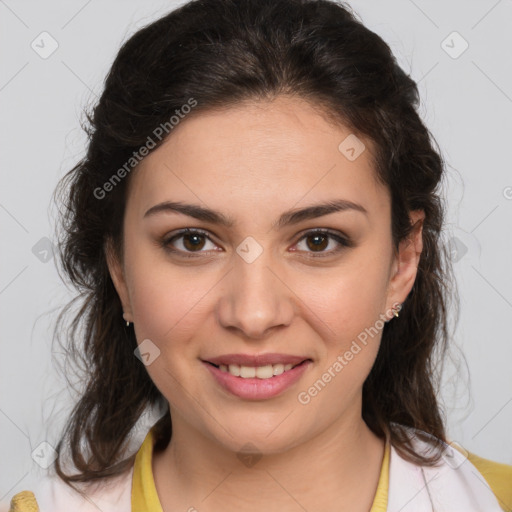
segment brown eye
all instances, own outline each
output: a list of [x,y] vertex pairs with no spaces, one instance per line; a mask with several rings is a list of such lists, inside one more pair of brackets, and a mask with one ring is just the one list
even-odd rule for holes
[[[315,230],[307,233],[300,239],[298,245],[305,240],[306,250],[304,251],[314,257],[319,256],[319,257],[332,255],[337,253],[346,248],[354,246],[348,238],[343,237],[336,233],[326,230]],[[330,250],[326,250],[330,245],[332,240],[334,243],[334,248]]]
[[312,249],[314,251],[318,250],[322,251],[328,246],[329,242],[329,237],[323,234],[316,234],[312,235],[308,235],[305,239],[312,242],[307,244],[308,248]]
[[[168,251],[179,256],[190,257],[199,256],[202,254],[206,254],[217,247],[205,231],[187,228],[171,236],[167,237],[160,242],[163,248]],[[299,251],[304,252],[314,257],[319,257],[328,256],[336,254],[345,248],[352,247],[353,243],[347,238],[337,233],[326,230],[315,230],[307,233],[302,237],[296,245],[305,241],[306,248]],[[203,250],[209,241],[213,247],[209,250]],[[332,244],[334,242],[334,248],[327,250]],[[178,243],[181,239],[181,248]]]
[[196,234],[186,234],[182,236],[183,240],[183,244],[186,249],[192,251],[203,248],[204,244],[204,235]]
[[[196,252],[198,255],[209,251],[203,251],[205,245],[209,242],[215,247],[209,236],[204,232],[199,230],[185,229],[172,236],[167,237],[161,241],[162,247],[170,252],[188,257],[189,256],[194,257]],[[180,245],[180,239],[181,241],[181,248]]]

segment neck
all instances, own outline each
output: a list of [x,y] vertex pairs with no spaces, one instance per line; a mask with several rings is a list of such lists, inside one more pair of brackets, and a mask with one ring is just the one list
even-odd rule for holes
[[153,468],[155,483],[163,509],[167,512],[178,510],[198,510],[205,512],[232,510],[256,511],[309,510],[366,512],[370,510],[377,486],[386,442],[374,435],[359,415],[341,418],[313,438],[281,453],[244,455],[234,453],[186,424],[177,412],[172,412],[173,433],[170,443],[164,451],[153,455]]

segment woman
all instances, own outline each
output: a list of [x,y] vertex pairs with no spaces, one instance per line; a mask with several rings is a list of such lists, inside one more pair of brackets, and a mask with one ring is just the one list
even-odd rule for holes
[[[32,493],[20,493],[13,498],[11,510],[41,510],[164,511],[272,510],[428,511],[498,511],[512,508],[512,467],[485,460],[449,444],[436,394],[438,376],[435,361],[445,354],[451,270],[440,240],[445,211],[439,192],[444,163],[418,113],[418,87],[397,64],[386,42],[359,23],[346,6],[328,0],[194,0],[139,31],[122,47],[106,79],[105,89],[92,115],[88,153],[60,184],[65,203],[61,249],[62,267],[86,299],[68,334],[77,356],[86,358],[89,379],[57,448],[56,475]],[[150,409],[162,412],[140,447],[131,450],[139,418]],[[83,346],[77,329],[83,324]]]

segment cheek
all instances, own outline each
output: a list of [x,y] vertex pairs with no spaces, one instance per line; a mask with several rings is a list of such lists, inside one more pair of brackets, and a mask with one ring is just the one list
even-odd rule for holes
[[196,361],[198,346],[192,341],[204,320],[205,293],[214,285],[212,277],[194,278],[182,269],[171,269],[171,265],[154,262],[151,266],[143,264],[142,259],[138,259],[136,265],[134,257],[131,278],[131,300],[133,311],[135,335],[139,345],[149,339],[159,349],[151,348],[158,355],[146,368],[151,379],[164,396],[178,409],[185,411],[190,399],[183,391],[181,383],[185,382],[190,370],[190,364],[200,364]]
[[185,279],[176,274],[172,276],[167,276],[156,271],[148,271],[134,279],[134,292],[132,300],[134,315],[134,324],[137,334],[137,339],[150,338],[158,345],[162,345],[171,340],[178,340],[183,338],[193,325],[200,325],[200,317],[205,303],[202,299],[206,292],[211,286],[205,288],[200,281],[196,281],[197,286],[192,285],[193,281]]
[[360,271],[351,268],[350,272],[340,274],[339,279],[325,281],[323,288],[309,284],[309,290],[316,289],[307,305],[314,314],[309,318],[317,317],[315,331],[323,333],[323,339],[317,341],[320,366],[313,377],[300,392],[304,393],[298,397],[299,404],[311,404],[310,412],[322,416],[326,414],[332,420],[355,400],[372,368],[378,353],[384,321],[380,316],[384,311],[386,280],[382,278],[380,267],[374,266],[371,270],[363,265]]
[[385,308],[388,282],[387,263],[383,257],[379,259],[367,254],[360,252],[357,257],[336,269],[332,269],[329,273],[319,279],[305,281],[300,295],[308,298],[308,306],[335,331],[335,338],[344,340],[357,335],[361,330],[374,325],[376,321]]
[[177,333],[182,331],[186,326],[197,322],[198,316],[201,312],[205,293],[214,285],[213,276],[207,273],[201,276],[199,267],[176,266],[167,258],[163,249],[159,249],[143,244],[131,243],[126,253],[126,268],[130,270],[129,278],[130,296],[134,319],[134,324],[139,341],[146,338],[150,338],[158,344],[163,344],[166,339],[180,339]]
[[317,406],[335,401],[341,407],[359,392],[373,365],[379,349],[384,321],[381,316],[385,311],[387,275],[385,258],[375,258],[372,251],[360,252],[356,258],[320,280],[308,280],[299,296],[310,297],[306,305],[316,314],[310,316],[310,322],[316,321],[316,333],[322,333],[323,342],[317,344],[321,365],[315,378],[309,385],[315,386],[315,382],[321,381],[312,392],[322,396],[314,400]]
[[[207,318],[211,317],[211,307],[208,294],[219,280],[218,276],[211,273],[198,275],[198,269],[173,268],[168,264],[155,264],[149,267],[140,266],[148,271],[133,272],[133,296],[132,300],[135,334],[139,345],[148,339],[152,341],[149,345],[158,356],[146,368],[152,381],[173,407],[185,416],[190,414],[190,396],[201,397],[201,390],[208,386],[208,382],[194,377],[193,384],[190,379],[191,372],[196,375],[201,364],[198,358],[202,344],[206,342],[212,331],[204,328]],[[195,411],[200,416],[201,411]],[[184,393],[184,386],[188,391]]]

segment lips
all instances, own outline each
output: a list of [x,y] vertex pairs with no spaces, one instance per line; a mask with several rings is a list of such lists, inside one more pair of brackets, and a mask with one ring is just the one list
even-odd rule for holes
[[235,365],[255,367],[270,365],[281,364],[285,365],[288,364],[297,365],[307,360],[312,360],[307,357],[276,353],[270,353],[268,354],[251,355],[249,354],[227,354],[219,356],[202,359],[205,362],[210,363],[216,366],[224,365],[229,366],[230,364]]
[[[201,361],[205,368],[213,378],[213,382],[230,395],[246,400],[265,400],[277,397],[294,386],[308,370],[313,363],[311,359],[303,359],[302,365],[300,362],[296,364],[290,369],[273,376],[267,376],[253,378],[233,375],[230,371],[226,371],[209,362]],[[283,363],[278,363],[270,368],[281,366],[281,371],[283,368]],[[286,355],[288,361],[293,360],[298,361],[298,358],[292,359]],[[220,361],[222,358],[219,356],[216,360]],[[240,368],[241,370],[245,367],[241,364]],[[254,359],[249,356],[250,360],[254,362]],[[288,366],[293,366],[289,362]]]

